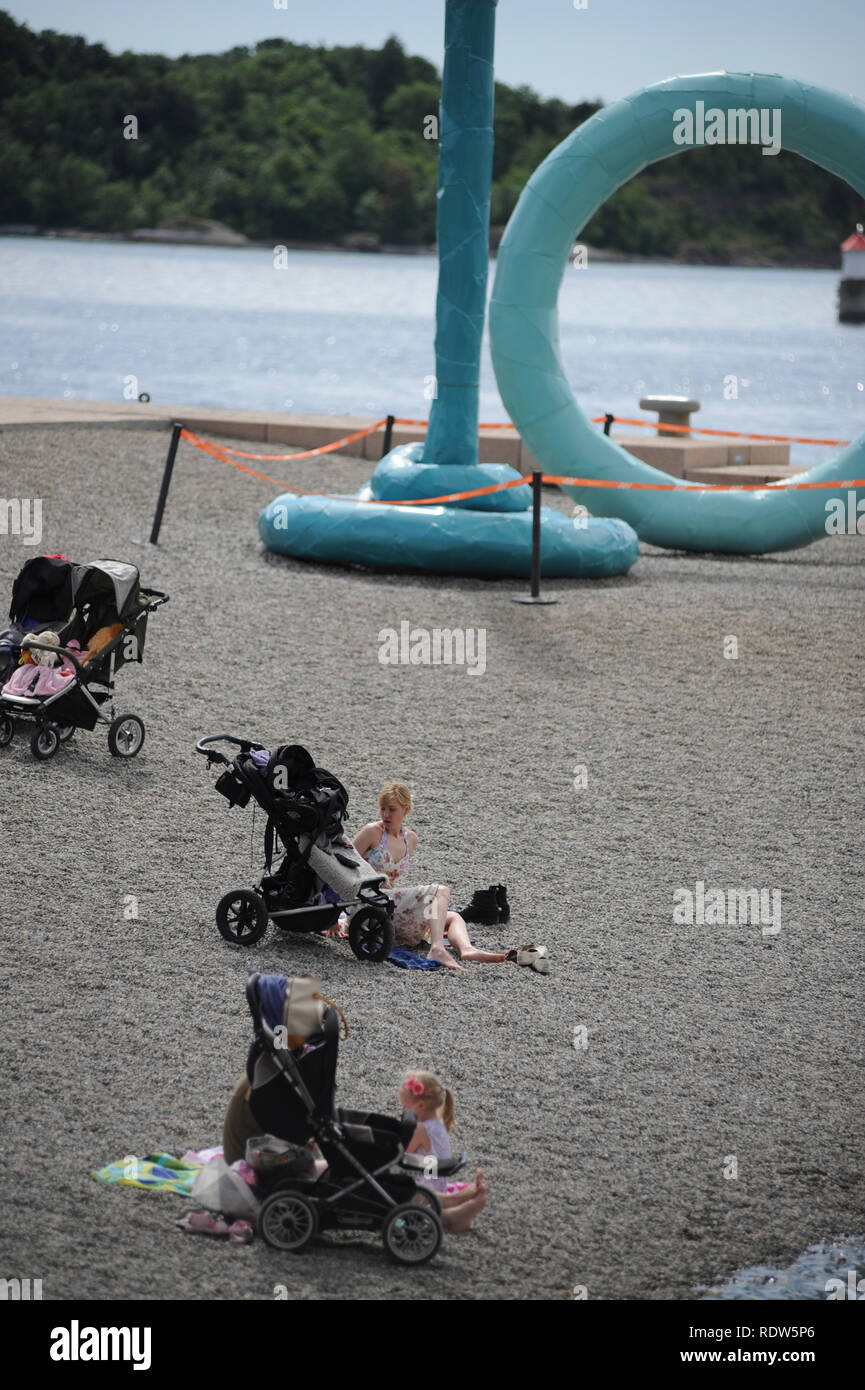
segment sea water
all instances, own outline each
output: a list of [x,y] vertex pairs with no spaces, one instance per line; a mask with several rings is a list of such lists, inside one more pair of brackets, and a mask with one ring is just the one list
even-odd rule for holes
[[[434,325],[438,267],[434,256],[271,250],[78,241],[54,238],[0,237],[0,394],[122,401],[147,391],[153,402],[285,411],[428,418],[434,385]],[[566,376],[588,414],[640,415],[638,399],[649,392],[694,395],[703,403],[694,425],[846,440],[861,432],[865,418],[865,327],[836,323],[836,271],[600,263],[590,254],[585,268],[566,267],[559,297],[559,337]],[[487,422],[505,420],[485,337],[481,364],[480,417]],[[827,456],[819,446],[793,446],[793,461],[807,465]]]
[[702,1287],[697,1291],[700,1299],[721,1300],[783,1300],[788,1301],[813,1300],[836,1301],[865,1300],[865,1236],[850,1236],[810,1245],[790,1266],[779,1268],[769,1265],[757,1265],[738,1271],[723,1284],[712,1288]]

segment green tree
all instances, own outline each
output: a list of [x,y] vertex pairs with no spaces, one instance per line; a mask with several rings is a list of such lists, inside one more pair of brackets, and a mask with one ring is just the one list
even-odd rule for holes
[[381,187],[383,212],[382,227],[383,239],[390,242],[411,241],[417,230],[418,216],[414,176],[411,167],[401,160],[391,159],[384,166],[381,172]]
[[391,35],[378,53],[373,53],[369,62],[367,89],[377,126],[383,124],[382,113],[385,102],[396,89],[407,82],[409,77],[408,63],[404,49],[397,37]]
[[[169,58],[159,54],[111,53],[77,36],[33,31],[0,11],[0,221],[124,230],[178,216],[214,216],[259,240],[332,238],[353,230],[374,232],[389,242],[431,241],[435,236],[437,142],[422,139],[424,117],[438,112],[440,77],[428,60],[408,55],[393,35],[380,48],[304,46],[280,38],[216,53]],[[767,160],[754,145],[701,148],[650,167],[607,202],[582,235],[595,244],[634,253],[720,259],[738,256],[837,265],[838,245],[865,213],[861,200],[845,183],[788,152]],[[549,152],[600,105],[543,99],[531,89],[497,83],[491,221],[499,227],[508,221],[528,177]],[[124,140],[121,123],[128,113],[138,117],[138,139]]]

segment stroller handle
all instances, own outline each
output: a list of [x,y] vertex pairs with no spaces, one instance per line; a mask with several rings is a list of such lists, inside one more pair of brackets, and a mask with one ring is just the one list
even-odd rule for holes
[[141,587],[139,592],[148,600],[147,611],[151,612],[169,601],[170,596],[162,591]]
[[249,752],[254,749],[267,751],[266,746],[256,741],[240,738],[224,733],[220,733],[203,737],[196,742],[195,747],[196,751],[207,757],[210,762],[217,761],[230,766],[230,759],[223,753],[207,746],[223,741],[236,745],[244,752]]
[[51,652],[70,660],[73,664],[77,676],[81,677],[83,673],[79,655],[67,648],[25,637],[21,645],[23,650],[37,649]]

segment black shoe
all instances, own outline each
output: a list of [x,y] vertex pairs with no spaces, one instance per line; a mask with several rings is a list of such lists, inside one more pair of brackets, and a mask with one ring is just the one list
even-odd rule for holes
[[506,887],[499,884],[496,888],[496,897],[499,914],[499,920],[503,923],[508,923],[510,916],[510,906],[508,903],[506,894],[507,892]]
[[475,890],[471,901],[465,906],[457,909],[458,913],[467,921],[483,925],[493,925],[499,923],[500,915],[496,886],[492,886],[486,890]]

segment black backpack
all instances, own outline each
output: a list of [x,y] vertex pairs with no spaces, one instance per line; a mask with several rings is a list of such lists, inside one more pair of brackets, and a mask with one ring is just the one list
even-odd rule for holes
[[13,584],[9,617],[12,622],[18,622],[26,618],[40,624],[68,619],[72,606],[72,563],[53,556],[35,556],[24,563]]

